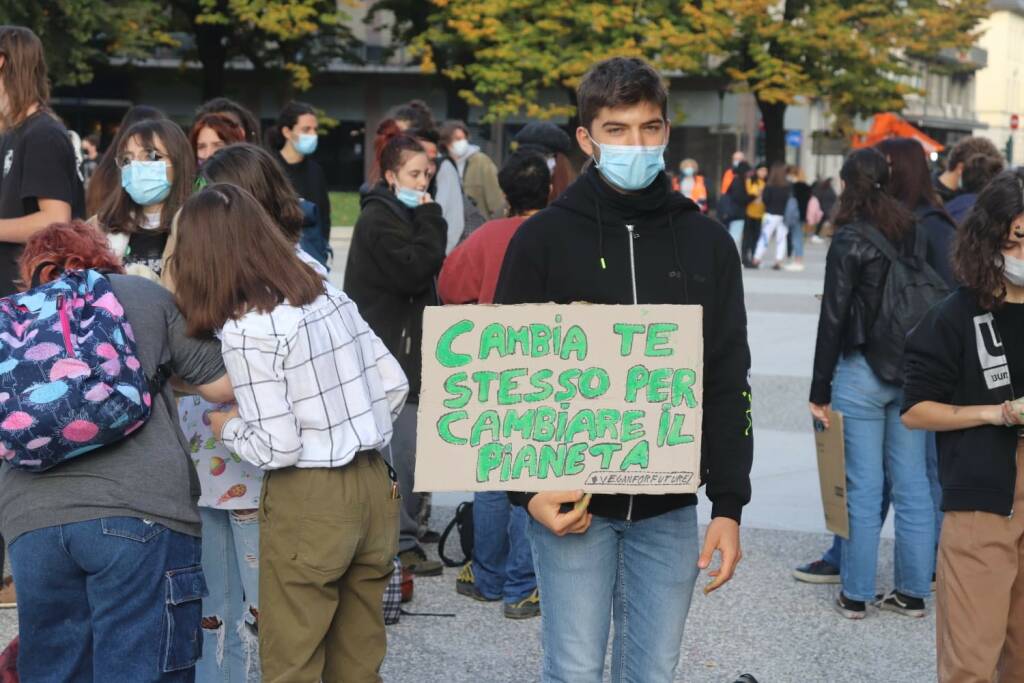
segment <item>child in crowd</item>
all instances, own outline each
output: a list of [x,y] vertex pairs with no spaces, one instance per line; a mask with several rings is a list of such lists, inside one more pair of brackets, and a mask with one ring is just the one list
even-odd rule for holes
[[231,184],[215,183],[198,192],[182,207],[172,264],[176,298],[186,318],[190,335],[205,336],[220,328],[222,351],[239,407],[210,415],[211,428],[229,450],[266,471],[260,498],[259,644],[263,678],[268,681],[299,680],[377,680],[386,645],[381,602],[396,553],[399,495],[380,451],[390,443],[393,422],[405,400],[409,387],[400,367],[344,294],[325,285],[323,278],[296,255],[294,246],[251,194]]
[[409,401],[398,418],[391,450],[403,499],[399,548],[401,563],[419,576],[439,575],[443,570],[441,563],[427,558],[417,539],[419,528],[418,519],[422,494],[413,493],[416,450],[416,420],[420,386],[423,313],[426,306],[437,302],[434,282],[445,257],[447,227],[440,208],[427,192],[430,162],[419,140],[394,130],[383,144],[378,146],[381,181],[361,199],[362,210],[354,228],[345,276],[344,291],[350,295],[371,327],[401,364],[410,382]]

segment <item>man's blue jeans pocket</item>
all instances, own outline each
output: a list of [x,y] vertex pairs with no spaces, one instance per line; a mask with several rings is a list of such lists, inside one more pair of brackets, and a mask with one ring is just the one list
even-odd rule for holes
[[202,598],[209,595],[201,565],[166,571],[167,590],[166,597],[165,635],[162,654],[163,670],[167,672],[193,667],[201,656],[203,640],[200,627],[202,615]]

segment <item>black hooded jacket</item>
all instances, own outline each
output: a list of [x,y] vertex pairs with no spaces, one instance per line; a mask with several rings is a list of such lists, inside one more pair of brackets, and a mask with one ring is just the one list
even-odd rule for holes
[[[598,304],[698,304],[704,306],[704,401],[701,476],[713,505],[712,515],[740,520],[742,508],[749,500],[753,442],[750,419],[749,352],[740,262],[732,239],[719,223],[702,215],[696,203],[673,191],[664,172],[647,189],[628,195],[611,189],[592,166],[556,202],[523,223],[508,246],[494,301],[503,304],[588,302]],[[595,514],[611,518],[640,520],[696,503],[696,495],[594,495],[589,509]],[[522,505],[529,501],[530,494],[516,494],[513,499]]]
[[399,362],[410,383],[409,402],[417,402],[421,383],[421,346],[424,307],[437,303],[434,280],[441,268],[445,255],[447,227],[439,205],[433,202],[410,209],[400,203],[389,189],[381,183],[361,197],[361,212],[354,229],[345,272],[344,290],[357,305],[361,315]]

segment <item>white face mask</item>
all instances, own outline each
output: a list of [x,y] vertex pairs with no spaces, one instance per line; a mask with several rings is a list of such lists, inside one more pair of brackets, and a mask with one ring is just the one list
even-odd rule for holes
[[1024,260],[1019,259],[1003,254],[1004,266],[1003,275],[1007,282],[1018,287],[1024,287]]
[[469,150],[469,143],[467,139],[460,139],[455,141],[451,145],[451,151],[453,156],[460,159],[464,157]]

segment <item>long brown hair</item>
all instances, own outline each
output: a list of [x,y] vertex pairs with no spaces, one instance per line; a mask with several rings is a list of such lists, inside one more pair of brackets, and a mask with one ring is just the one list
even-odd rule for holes
[[954,274],[958,281],[973,292],[982,308],[989,311],[997,309],[1004,303],[1006,294],[1003,249],[1008,239],[1010,228],[1016,217],[1024,213],[1024,170],[1007,170],[999,174],[980,192],[974,205],[956,233],[952,258]]
[[125,113],[106,151],[101,157],[96,169],[90,179],[86,189],[86,215],[91,216],[96,215],[110,197],[119,191],[120,183],[120,170],[117,165],[117,150],[121,148],[126,134],[132,125],[140,121],[166,118],[163,112],[156,108],[145,105],[136,105]]
[[771,187],[786,187],[790,184],[786,181],[787,167],[785,163],[781,162],[774,162],[771,166],[767,177],[766,186]]
[[237,143],[217,151],[200,170],[200,176],[210,183],[228,183],[239,186],[254,196],[291,243],[298,242],[301,236],[304,218],[299,203],[299,198],[281,167],[270,152],[253,144]]
[[[119,159],[125,152],[129,141],[136,138],[141,147],[155,149],[155,140],[159,140],[167,152],[169,162],[173,170],[173,178],[170,191],[163,204],[159,232],[170,232],[174,215],[191,193],[195,175],[195,155],[180,126],[166,119],[153,119],[138,122],[131,126],[122,138],[119,147],[108,151],[114,154],[114,159]],[[144,220],[144,208],[135,203],[127,192],[119,186],[116,192],[112,193],[98,213],[98,221],[105,231],[131,234],[141,231]]]
[[245,141],[245,130],[226,115],[215,113],[209,113],[197,118],[192,127],[188,137],[190,145],[194,153],[198,152],[198,136],[204,128],[209,128],[214,131],[218,138],[227,145]]
[[915,225],[915,215],[888,192],[889,179],[889,167],[886,158],[875,148],[864,148],[849,154],[839,174],[845,185],[839,198],[835,222],[839,227],[863,221],[881,231],[892,243],[899,243]]
[[7,100],[6,112],[0,107],[0,127],[6,130],[12,129],[25,119],[30,108],[34,105],[44,108],[48,107],[50,91],[43,46],[39,38],[29,29],[23,26],[0,26],[0,54],[5,58],[0,75]]
[[883,140],[875,146],[888,160],[890,168],[890,176],[888,187],[889,193],[899,200],[909,209],[913,211],[923,204],[945,212],[942,202],[935,189],[927,163],[925,149],[917,139],[900,137]]
[[177,246],[170,259],[175,285],[175,299],[187,322],[187,333],[192,336],[204,336],[251,311],[266,313],[285,302],[295,306],[309,305],[325,291],[321,276],[297,257],[294,244],[288,242],[278,227],[254,197],[239,187],[225,183],[217,183],[208,186],[186,201],[177,220]]

